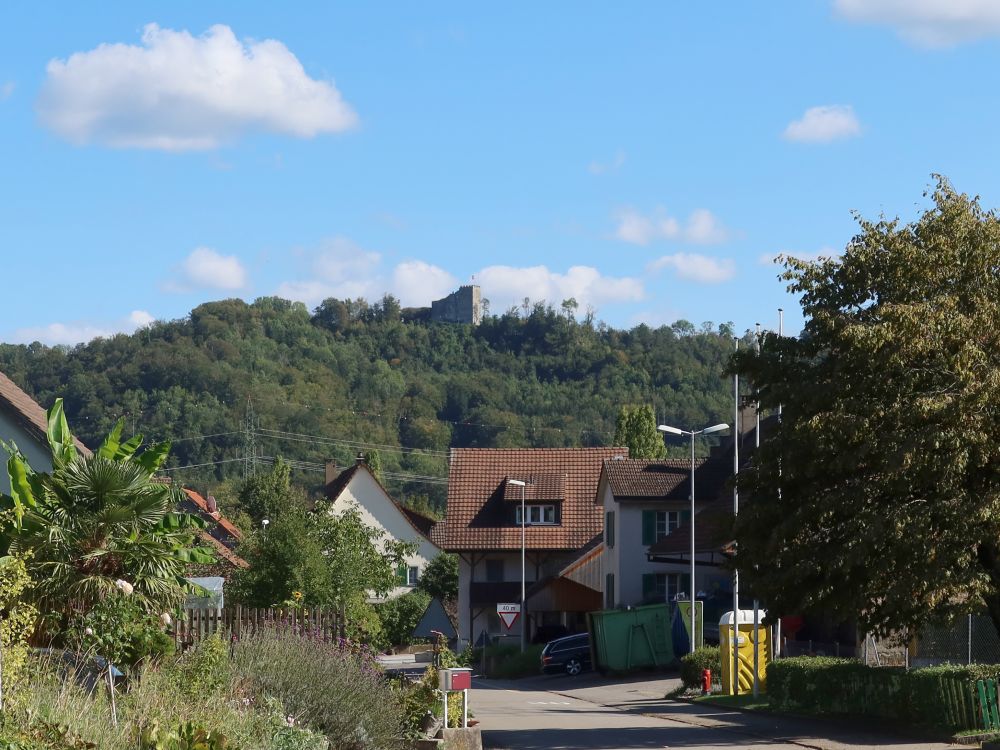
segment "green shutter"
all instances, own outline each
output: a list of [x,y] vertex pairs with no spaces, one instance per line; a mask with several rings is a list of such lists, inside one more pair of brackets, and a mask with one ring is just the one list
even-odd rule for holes
[[606,513],[605,528],[605,540],[607,548],[613,548],[615,540],[615,514],[612,510]]
[[656,512],[652,510],[642,510],[642,545],[650,545],[655,542],[656,524]]
[[404,563],[397,565],[396,574],[397,581],[400,586],[407,586],[407,565]]
[[656,574],[642,574],[642,583],[643,601],[646,602],[652,600],[655,595],[656,589]]
[[691,514],[690,510],[682,510],[679,514],[679,521],[681,526],[686,526],[690,524],[691,518]]

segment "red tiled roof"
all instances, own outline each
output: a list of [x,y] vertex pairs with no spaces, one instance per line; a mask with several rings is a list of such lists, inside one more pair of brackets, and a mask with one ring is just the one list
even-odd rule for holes
[[197,492],[188,488],[184,488],[183,491],[188,498],[197,508],[200,513],[206,516],[213,521],[229,536],[235,541],[240,541],[243,536],[242,532],[224,516],[217,511],[213,512],[209,511],[208,504],[205,498]]
[[[694,518],[696,554],[715,553],[724,552],[723,548],[733,539],[733,518],[732,501],[717,500],[705,506]],[[690,525],[685,523],[649,547],[648,554],[652,556],[690,556]]]
[[528,526],[526,530],[526,546],[531,549],[580,549],[603,531],[603,508],[594,501],[603,461],[617,455],[626,456],[628,448],[492,449],[467,449],[451,450],[446,518],[435,527],[431,540],[446,550],[520,549],[521,529],[509,520],[510,514],[506,503],[507,479],[538,476],[560,476],[564,487],[560,525]]
[[[691,465],[689,460],[683,459],[651,460],[625,458],[605,461],[604,470],[613,495],[616,499],[671,500],[684,500],[690,497],[690,479]],[[695,464],[695,486],[696,498],[715,499],[724,488],[733,472],[724,457],[697,460]]]
[[[504,489],[504,500],[509,501],[520,502],[523,491],[526,502],[535,501],[562,501],[565,497],[565,478],[563,474],[557,473],[538,473],[533,475],[515,476],[509,476],[505,478]],[[511,479],[522,481],[526,483],[524,487],[510,483]]]
[[[46,411],[32,398],[4,374],[0,371],[0,409],[8,413],[30,433],[43,444],[47,443],[47,418]],[[77,448],[84,455],[90,455],[89,449],[78,439],[73,437]]]
[[210,544],[221,559],[238,568],[245,569],[250,567],[248,562],[236,554],[220,541],[214,537],[206,530],[201,530],[198,535],[202,540]]

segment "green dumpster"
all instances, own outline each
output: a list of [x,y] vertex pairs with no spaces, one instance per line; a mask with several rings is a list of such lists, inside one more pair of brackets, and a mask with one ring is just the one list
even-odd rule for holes
[[664,603],[639,606],[620,610],[608,610],[588,613],[588,625],[591,637],[592,662],[595,668],[602,672],[622,672],[651,667],[667,667],[674,659],[668,606]]

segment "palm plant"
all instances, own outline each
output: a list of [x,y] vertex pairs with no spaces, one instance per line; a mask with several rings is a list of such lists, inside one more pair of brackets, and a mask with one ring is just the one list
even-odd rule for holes
[[35,582],[34,596],[42,611],[64,613],[88,608],[114,591],[118,580],[129,581],[139,601],[150,611],[160,611],[180,604],[185,592],[184,567],[187,562],[214,563],[211,549],[194,545],[196,531],[205,526],[199,517],[174,511],[182,497],[180,491],[154,477],[169,453],[169,443],[153,444],[141,452],[142,436],[121,441],[123,423],[119,421],[95,454],[83,454],[77,450],[59,398],[48,413],[48,437],[53,467],[51,472],[35,472],[15,445],[4,445],[10,455],[7,466],[12,488],[11,495],[0,495],[0,507],[7,510],[0,525],[0,553],[27,555],[29,570]]

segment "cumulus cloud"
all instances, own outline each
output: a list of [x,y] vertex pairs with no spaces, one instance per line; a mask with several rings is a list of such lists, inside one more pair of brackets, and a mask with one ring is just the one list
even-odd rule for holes
[[734,277],[736,271],[734,262],[730,259],[718,259],[695,253],[677,253],[663,256],[649,264],[649,271],[657,271],[670,268],[679,278],[699,283],[712,284],[724,282]]
[[391,288],[393,293],[400,301],[403,306],[428,306],[431,300],[439,299],[451,293],[459,285],[459,281],[446,270],[419,260],[399,263],[393,270]]
[[277,40],[240,40],[227,25],[215,25],[199,37],[150,24],[145,27],[140,45],[103,44],[92,50],[74,53],[67,60],[50,60],[37,107],[42,122],[62,137],[76,144],[97,143],[113,147],[161,149],[171,151],[211,149],[253,130],[305,138],[347,130],[357,124],[356,114],[332,82],[309,78],[295,54]]
[[806,261],[814,261],[825,258],[839,257],[841,253],[831,247],[825,246],[816,251],[806,251],[784,250],[778,253],[765,253],[760,255],[758,259],[758,264],[768,266],[777,264],[779,256],[787,256]]
[[885,25],[894,28],[901,37],[918,46],[934,48],[948,47],[963,42],[1000,35],[1000,4],[993,0],[835,0],[834,7],[839,16],[849,21]]
[[126,318],[108,323],[96,323],[84,321],[75,321],[66,323],[56,322],[44,326],[28,327],[15,330],[11,340],[15,343],[30,343],[37,341],[49,345],[73,345],[101,337],[107,338],[118,333],[132,333],[151,324],[156,319],[146,310],[134,310]]
[[625,208],[615,214],[617,225],[614,236],[621,241],[644,246],[659,240],[675,240],[698,244],[714,244],[723,242],[730,238],[730,233],[712,212],[706,209],[698,209],[692,212],[685,223],[667,214],[661,206],[648,215],[644,214],[632,208]]
[[382,294],[384,290],[380,273],[381,259],[380,253],[364,249],[347,237],[338,236],[325,241],[319,249],[303,253],[308,278],[285,281],[278,286],[276,295],[314,306],[328,298],[349,299],[360,297],[373,298]]
[[626,155],[624,151],[618,150],[615,154],[614,158],[610,161],[605,162],[597,161],[591,161],[588,167],[588,171],[592,174],[597,175],[601,175],[618,170],[623,166],[626,160]]
[[826,143],[836,140],[860,136],[861,132],[861,125],[851,105],[823,105],[807,109],[801,118],[790,122],[782,135],[786,140],[810,143]]
[[199,247],[192,251],[178,267],[175,277],[165,282],[161,287],[166,291],[176,293],[185,293],[198,289],[211,289],[223,291],[237,291],[246,288],[248,278],[247,271],[238,257],[234,255],[224,255],[211,248]]
[[575,298],[582,309],[589,305],[595,306],[606,303],[639,301],[644,298],[644,288],[641,280],[633,278],[604,276],[595,268],[587,266],[572,266],[564,273],[550,271],[546,266],[518,267],[497,265],[484,268],[474,276],[482,288],[483,295],[492,301],[497,308],[519,303],[525,296],[534,301],[545,301],[555,305],[568,298]]

